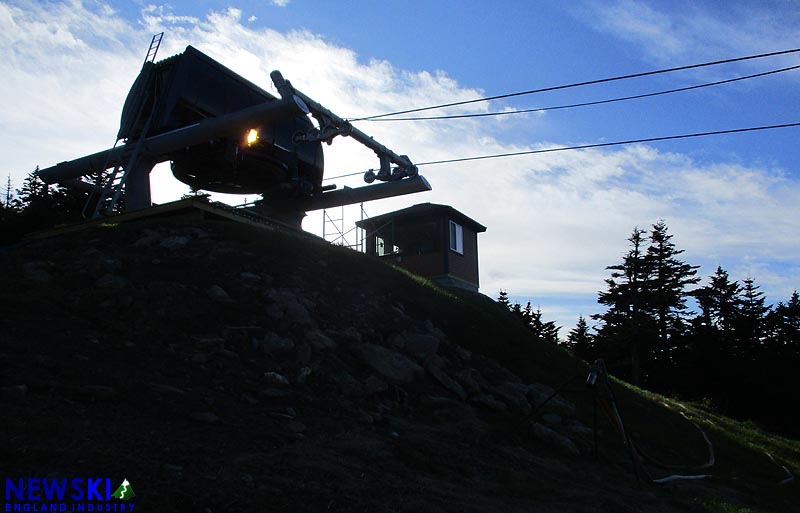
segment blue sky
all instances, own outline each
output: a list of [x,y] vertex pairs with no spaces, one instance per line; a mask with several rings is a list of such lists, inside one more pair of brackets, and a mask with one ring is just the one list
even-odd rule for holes
[[[140,67],[153,32],[167,31],[158,58],[178,53],[189,43],[269,90],[268,72],[277,68],[300,89],[344,117],[354,117],[800,47],[800,5],[795,1],[579,1],[571,2],[527,1],[229,1],[117,2],[83,1],[41,2],[0,0],[0,94],[5,104],[0,113],[2,172],[18,184],[37,165],[46,166],[112,146],[124,98]],[[426,201],[449,204],[489,227],[480,239],[482,292],[495,297],[501,288],[523,303],[529,299],[568,331],[578,317],[601,311],[595,300],[607,274],[605,266],[619,263],[634,225],[645,228],[664,218],[688,261],[706,278],[721,264],[735,279],[754,278],[772,302],[785,301],[800,284],[800,206],[800,127],[780,130],[427,167],[420,169],[435,189],[420,195],[365,204],[369,216]],[[416,162],[800,121],[800,69],[788,72],[699,90],[606,105],[486,119],[415,122],[362,122],[356,126]],[[574,103],[690,86],[800,64],[800,54],[457,107],[441,113],[473,113]],[[326,177],[377,167],[374,156],[346,139],[326,148]],[[177,199],[185,190],[163,165],[152,174],[155,202]],[[310,214],[303,227],[319,234],[323,228],[320,212]],[[348,229],[359,214],[355,207],[344,212]],[[358,186],[359,177],[337,180],[338,185]]]

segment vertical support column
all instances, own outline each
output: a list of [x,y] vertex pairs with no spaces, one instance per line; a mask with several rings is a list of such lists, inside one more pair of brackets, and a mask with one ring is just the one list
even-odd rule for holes
[[134,165],[129,171],[125,184],[125,193],[124,198],[126,211],[133,211],[148,208],[152,205],[150,181],[150,172],[158,160],[146,157],[141,157],[136,160]]

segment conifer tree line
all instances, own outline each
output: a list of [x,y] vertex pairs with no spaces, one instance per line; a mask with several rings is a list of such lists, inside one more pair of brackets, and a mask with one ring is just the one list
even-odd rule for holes
[[540,308],[533,310],[532,306],[529,300],[524,308],[518,303],[511,304],[506,290],[501,290],[497,301],[523,322],[527,328],[531,330],[536,337],[545,342],[555,344],[559,343],[558,331],[561,329],[552,321],[543,322]]
[[619,264],[608,266],[610,277],[605,280],[606,288],[598,294],[598,304],[605,307],[605,312],[590,316],[597,324],[593,330],[582,316],[564,343],[575,355],[588,361],[604,358],[611,372],[633,384],[655,391],[703,402],[726,414],[763,423],[767,427],[799,436],[800,430],[789,421],[800,399],[800,388],[794,378],[800,368],[800,297],[796,291],[784,302],[767,306],[764,294],[752,278],[736,281],[720,265],[704,284],[697,267],[681,260],[682,250],[676,247],[665,221],[658,221],[648,232],[635,227],[628,240],[628,251]]
[[605,280],[606,289],[598,293],[598,303],[606,311],[590,316],[593,326],[582,316],[563,342],[558,340],[558,329],[553,322],[543,322],[541,310],[510,302],[506,291],[500,290],[498,302],[519,318],[542,340],[564,346],[576,356],[590,362],[603,357],[612,374],[633,384],[654,391],[696,401],[730,416],[756,421],[771,429],[800,437],[800,427],[793,424],[794,410],[800,402],[800,389],[795,378],[800,372],[800,296],[795,289],[787,301],[767,306],[764,294],[752,278],[735,281],[721,265],[705,282],[698,272],[699,266],[686,263],[679,256],[685,251],[677,248],[664,220],[653,225],[649,231],[635,228],[628,240],[628,249],[620,263],[606,267],[611,276]]
[[88,194],[60,185],[47,185],[37,176],[38,168],[29,174],[19,188],[15,189],[9,174],[0,190],[0,244],[8,244],[21,239],[24,234],[82,220]]

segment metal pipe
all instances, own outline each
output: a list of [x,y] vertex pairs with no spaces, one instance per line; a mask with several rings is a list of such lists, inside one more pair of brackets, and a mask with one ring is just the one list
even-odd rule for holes
[[326,193],[298,202],[296,209],[304,211],[311,211],[335,207],[403,195],[433,190],[427,179],[420,175],[405,179],[354,188],[347,188]]
[[349,121],[344,120],[303,93],[292,87],[289,81],[286,81],[279,71],[275,70],[270,75],[273,82],[281,94],[290,90],[305,103],[312,112],[319,113],[325,117],[330,118],[338,127],[348,127],[348,131],[347,135],[376,152],[379,155],[383,154],[388,156],[391,162],[408,171],[412,175],[416,174],[417,169],[409,159],[405,156],[398,155],[366,134],[351,125]]
[[[295,95],[278,100],[261,103],[220,117],[206,119],[195,124],[148,138],[144,142],[144,153],[155,160],[154,164],[169,160],[169,153],[241,131],[243,132],[254,125],[266,124],[278,122],[308,114],[302,101]],[[51,167],[39,170],[38,175],[47,184],[63,182],[103,170],[112,163],[118,161],[129,148],[125,145],[55,165]]]

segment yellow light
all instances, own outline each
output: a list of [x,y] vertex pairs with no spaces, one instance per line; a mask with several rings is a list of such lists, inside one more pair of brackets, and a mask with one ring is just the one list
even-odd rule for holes
[[254,144],[258,141],[258,137],[259,135],[257,130],[255,129],[251,129],[248,133],[246,139],[246,141],[248,146],[252,146]]

